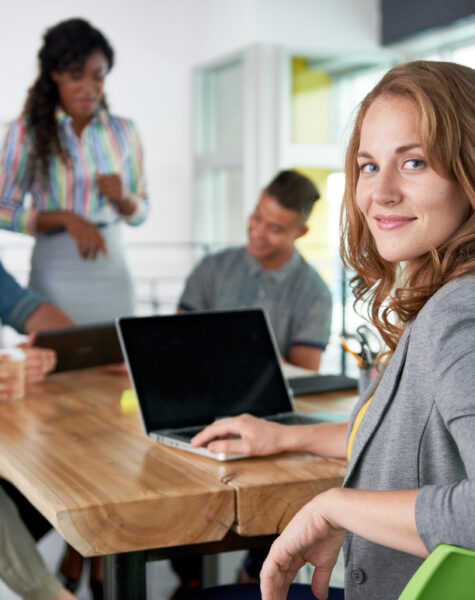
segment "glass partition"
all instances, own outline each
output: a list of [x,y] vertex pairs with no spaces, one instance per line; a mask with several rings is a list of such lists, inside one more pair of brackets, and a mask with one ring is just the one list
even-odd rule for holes
[[339,216],[344,184],[344,155],[358,105],[384,73],[396,63],[421,58],[452,60],[474,67],[475,63],[475,38],[466,37],[451,44],[424,43],[423,50],[413,43],[383,48],[373,53],[313,54],[264,45],[251,46],[239,56],[196,70],[194,108],[195,120],[195,197],[194,210],[195,240],[207,243],[209,248],[242,242],[245,238],[246,212],[253,204],[263,186],[281,169],[295,168],[313,180],[322,195],[309,220],[310,232],[296,244],[303,255],[320,273],[331,289],[335,301],[331,342],[324,356],[321,372],[334,373],[346,368],[348,373],[358,375],[355,363],[341,351],[339,336],[341,332],[353,333],[362,320],[353,309],[352,295],[339,259]]
[[199,125],[195,137],[195,156],[216,156],[220,152],[241,151],[243,144],[243,60],[236,59],[224,64],[200,70],[196,87],[197,95],[196,101],[197,105],[197,121]]
[[323,356],[321,371],[327,373],[343,372],[358,377],[357,363],[343,353],[339,337],[341,333],[354,332],[363,321],[353,310],[352,297],[339,256],[339,218],[344,186],[343,162],[344,154],[357,106],[391,64],[388,59],[383,63],[374,57],[362,56],[345,57],[339,56],[314,58],[291,55],[291,80],[288,91],[289,95],[290,133],[288,156],[290,168],[294,168],[311,179],[320,191],[321,198],[316,204],[309,220],[309,234],[297,241],[297,246],[303,255],[317,270],[329,286],[334,302],[331,340]]
[[243,182],[244,108],[244,60],[238,57],[207,68],[200,69],[195,72],[194,102],[194,218],[194,240],[213,245],[220,245],[240,242],[243,238]]
[[194,221],[195,229],[199,233],[198,240],[214,247],[238,244],[243,239],[242,216],[242,169],[237,165],[236,167],[225,167],[218,169],[208,169],[198,173],[195,179],[194,207],[195,215]]

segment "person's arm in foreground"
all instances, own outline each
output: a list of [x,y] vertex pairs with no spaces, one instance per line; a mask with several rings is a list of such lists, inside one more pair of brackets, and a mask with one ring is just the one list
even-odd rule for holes
[[[312,425],[304,425],[292,426],[275,423],[246,414],[240,416],[221,419],[217,420],[198,434],[190,442],[195,447],[206,446],[208,450],[214,453],[236,453],[253,456],[264,456],[283,452],[296,451],[310,452],[322,456],[341,458],[346,458],[346,423],[323,423]],[[229,436],[240,436],[235,439]]]
[[300,510],[289,523],[281,535],[273,544],[260,574],[262,600],[280,600],[286,598],[288,589],[300,568],[307,562],[315,566],[312,582],[312,591],[321,600],[327,599],[329,579],[343,541],[345,529],[376,543],[425,558],[428,553],[417,532],[415,516],[415,506],[418,490],[388,491],[359,490],[334,488],[317,496]]
[[55,329],[67,328],[75,326],[75,322],[63,311],[57,306],[49,302],[44,302],[37,307],[24,322],[23,329],[25,333],[30,334],[34,332]]

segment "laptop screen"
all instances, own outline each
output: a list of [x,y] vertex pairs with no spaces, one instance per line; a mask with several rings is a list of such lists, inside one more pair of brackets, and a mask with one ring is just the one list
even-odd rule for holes
[[208,311],[166,316],[124,318],[118,319],[118,327],[147,432],[155,430],[208,424],[216,418],[248,412],[257,416],[264,416],[292,410],[290,398],[281,370],[273,339],[270,334],[265,313],[260,309],[235,311]]

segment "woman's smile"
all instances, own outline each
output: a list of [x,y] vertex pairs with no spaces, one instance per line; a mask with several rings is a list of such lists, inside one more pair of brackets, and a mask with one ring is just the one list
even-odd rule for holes
[[416,217],[408,217],[396,215],[388,215],[378,214],[374,216],[375,220],[379,229],[383,231],[392,231],[399,228],[403,227],[411,223],[416,220]]

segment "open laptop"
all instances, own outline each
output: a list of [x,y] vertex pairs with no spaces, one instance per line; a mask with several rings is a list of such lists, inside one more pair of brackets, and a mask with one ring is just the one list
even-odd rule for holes
[[124,361],[114,321],[113,322],[82,325],[69,328],[49,330],[38,332],[35,337],[34,345],[40,347],[54,349],[57,356],[57,363],[54,372],[66,371],[85,368],[89,368],[109,364],[120,363]]
[[243,456],[210,453],[206,448],[193,448],[189,442],[192,437],[215,419],[247,413],[288,424],[317,422],[312,417],[295,413],[289,387],[282,373],[278,352],[266,314],[261,308],[229,311],[207,311],[165,316],[118,318],[117,326],[124,356],[127,362],[132,383],[137,396],[144,430],[152,440],[220,460],[229,460]]

